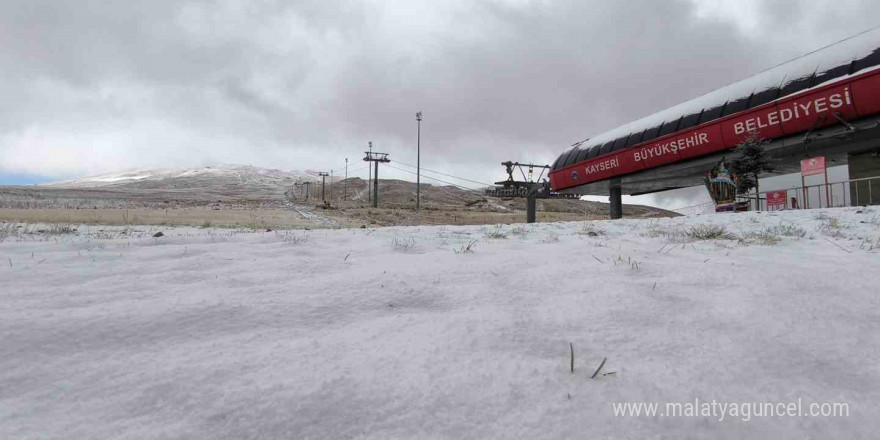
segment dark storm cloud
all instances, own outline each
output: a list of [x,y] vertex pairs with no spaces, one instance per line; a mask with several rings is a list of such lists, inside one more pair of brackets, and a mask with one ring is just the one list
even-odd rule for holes
[[741,2],[743,6],[685,1],[485,1],[481,2],[345,1],[76,1],[10,1],[0,2],[0,67],[5,72],[0,94],[7,105],[0,112],[0,171],[66,176],[133,166],[170,166],[229,161],[284,168],[337,168],[346,156],[354,160],[369,140],[402,161],[413,160],[414,112],[423,109],[425,164],[488,180],[497,175],[499,160],[513,159],[549,162],[571,143],[706,92],[804,52],[869,27],[879,8],[871,3],[806,4],[802,2]]

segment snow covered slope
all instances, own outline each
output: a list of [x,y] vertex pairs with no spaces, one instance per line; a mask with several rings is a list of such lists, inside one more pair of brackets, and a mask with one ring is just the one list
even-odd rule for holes
[[[480,227],[427,227],[251,233],[195,229],[163,230],[165,237],[153,238],[149,229],[112,238],[113,228],[80,227],[75,236],[8,236],[0,250],[0,438],[178,438],[201,439],[276,438],[848,438],[874,438],[880,427],[880,298],[876,281],[880,262],[880,209],[838,210],[712,215],[686,218]],[[717,417],[614,416],[615,402],[692,402],[743,402],[847,403],[847,417]],[[574,349],[574,373],[570,372],[570,342]],[[603,371],[590,378],[605,357]]]
[[258,185],[291,185],[295,182],[312,181],[320,181],[317,172],[307,171],[292,171],[292,172],[241,165],[221,165],[212,167],[190,168],[171,168],[139,169],[127,170],[122,172],[86,177],[70,181],[52,183],[44,186],[69,187],[81,188],[86,187],[117,187],[121,186],[135,188],[212,186],[221,184]]

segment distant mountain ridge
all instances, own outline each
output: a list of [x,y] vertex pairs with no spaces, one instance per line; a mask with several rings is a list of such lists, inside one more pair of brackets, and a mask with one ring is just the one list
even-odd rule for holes
[[[338,178],[323,187],[317,171],[286,171],[243,165],[219,165],[206,167],[180,168],[153,168],[131,169],[48,184],[0,187],[0,208],[52,208],[81,209],[104,208],[159,208],[209,206],[215,209],[228,208],[289,208],[292,204],[317,205],[326,200],[339,206],[344,199],[355,216],[359,215],[357,209],[369,206],[371,184],[360,177]],[[497,212],[525,211],[525,199],[489,197],[482,192],[453,186],[437,186],[423,183],[420,187],[421,207],[446,212],[439,221],[457,222],[456,211]],[[414,206],[416,199],[416,186],[414,182],[392,179],[379,179],[381,207],[409,210]],[[542,199],[538,203],[540,212],[575,213],[585,217],[606,215],[607,204],[591,201]],[[625,215],[666,217],[676,215],[661,209],[625,204]],[[389,217],[387,224],[396,224],[407,216],[396,214]],[[314,185],[296,185],[308,181]]]
[[41,186],[69,188],[120,188],[143,189],[205,188],[229,186],[287,186],[308,181],[320,181],[317,171],[286,171],[256,167],[247,165],[226,165],[202,167],[148,168],[130,169],[119,172],[90,176],[72,180],[42,184]]

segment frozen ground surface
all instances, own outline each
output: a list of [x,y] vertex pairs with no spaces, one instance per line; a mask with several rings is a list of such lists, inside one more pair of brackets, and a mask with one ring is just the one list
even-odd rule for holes
[[[0,438],[120,439],[378,438],[875,438],[880,428],[880,210],[833,209],[821,211],[711,215],[688,218],[477,227],[427,227],[251,233],[218,230],[166,229],[160,239],[143,232],[128,238],[83,227],[71,236],[9,236],[0,248]],[[614,402],[691,402],[695,399],[724,402],[847,402],[849,417],[725,417],[614,417]],[[700,225],[723,225],[730,238],[697,240],[686,233],[708,231]],[[570,372],[569,342],[575,347],[575,372]],[[607,358],[603,373],[590,379],[602,358]]]

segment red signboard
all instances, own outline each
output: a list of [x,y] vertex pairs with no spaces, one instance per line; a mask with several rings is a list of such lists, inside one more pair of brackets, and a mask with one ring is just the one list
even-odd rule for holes
[[767,193],[766,202],[767,200],[767,206],[784,206],[786,203],[787,191],[776,191]]
[[[831,116],[836,113],[845,120],[852,120],[880,113],[880,74],[875,70],[853,77],[846,77],[842,80],[823,86],[809,94],[798,94],[714,121],[620,150],[554,170],[550,174],[551,186],[558,190],[616,177],[732,148],[753,132],[770,141],[784,135],[790,135],[839,123],[838,119]],[[825,157],[818,157],[802,161],[802,174],[806,176],[825,173]]]
[[820,156],[817,157],[805,159],[801,161],[801,171],[803,176],[808,176],[817,174],[821,174],[825,173],[826,169],[825,157]]

